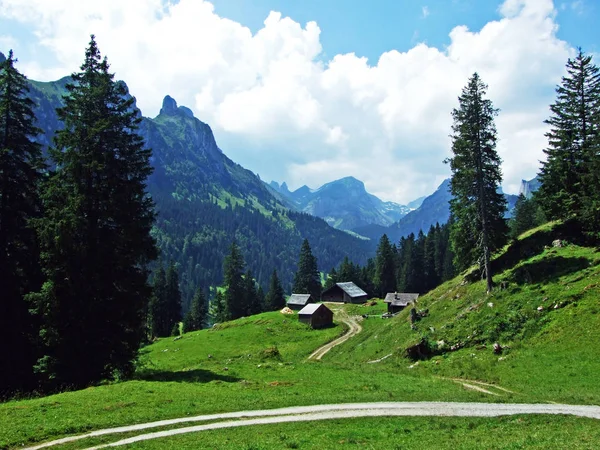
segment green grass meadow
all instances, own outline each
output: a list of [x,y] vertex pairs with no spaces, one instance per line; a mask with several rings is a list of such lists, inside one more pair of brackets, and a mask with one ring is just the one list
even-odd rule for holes
[[[490,402],[600,404],[600,251],[570,243],[558,248],[550,247],[556,231],[551,224],[523,236],[495,258],[498,289],[488,296],[483,282],[463,274],[418,299],[417,309],[428,313],[411,327],[408,309],[392,319],[373,318],[385,311],[385,304],[343,306],[350,315],[370,316],[361,322],[364,331],[329,352],[321,361],[307,361],[309,353],[346,332],[343,324],[316,331],[297,321],[297,317],[274,312],[245,318],[174,338],[164,338],[142,349],[134,380],[110,383],[44,397],[10,401],[0,404],[0,448],[14,448],[97,429],[211,413],[283,407],[287,406],[378,401],[471,401]],[[557,416],[513,416],[500,418],[368,418],[257,426],[189,434],[134,444],[131,448],[222,448],[249,449],[280,448],[600,448],[600,425],[596,420]],[[415,361],[406,357],[406,347],[425,341],[431,357]],[[85,448],[95,443],[116,441],[124,436],[113,435],[54,448]],[[465,388],[463,381],[483,387],[488,393]],[[500,355],[492,351],[495,341],[504,348]]]

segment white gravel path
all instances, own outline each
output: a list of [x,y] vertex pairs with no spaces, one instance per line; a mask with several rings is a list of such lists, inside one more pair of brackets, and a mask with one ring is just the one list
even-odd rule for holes
[[256,425],[362,417],[399,416],[481,417],[490,417],[519,414],[561,414],[600,419],[600,406],[588,406],[553,404],[518,404],[439,402],[378,402],[371,403],[337,404],[293,407],[265,410],[245,411],[189,417],[94,431],[83,435],[69,437],[41,444],[24,450],[39,449],[87,438],[111,434],[136,431],[190,422],[221,420],[213,423],[142,434],[129,438],[91,448],[87,450],[120,446],[142,441],[195,432],[217,429]]

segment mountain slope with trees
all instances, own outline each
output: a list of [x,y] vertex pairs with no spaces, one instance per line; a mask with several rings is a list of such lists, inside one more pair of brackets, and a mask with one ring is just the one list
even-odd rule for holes
[[[174,261],[179,272],[184,313],[188,309],[196,290],[201,287],[208,296],[210,287],[223,283],[223,261],[233,240],[236,240],[257,282],[266,290],[273,270],[277,270],[284,291],[290,292],[297,261],[297,252],[304,239],[308,239],[321,270],[338,265],[346,256],[363,265],[372,251],[368,243],[331,227],[323,220],[304,213],[289,210],[256,175],[230,160],[218,147],[210,127],[193,116],[193,112],[166,95],[159,115],[154,118],[142,118],[139,130],[148,147],[152,150],[151,164],[154,170],[148,181],[148,190],[156,205],[157,217],[153,232],[163,261]],[[31,96],[37,105],[34,109],[38,127],[45,131],[37,141],[47,147],[51,143],[56,129],[60,130],[63,126],[54,109],[61,107],[66,84],[71,79],[67,77],[54,82],[30,82]],[[133,102],[131,107],[135,109],[135,99],[126,94]]]

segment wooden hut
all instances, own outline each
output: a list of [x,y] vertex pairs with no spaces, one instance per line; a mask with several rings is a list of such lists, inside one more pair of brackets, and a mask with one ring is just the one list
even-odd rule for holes
[[314,303],[314,300],[310,294],[292,294],[287,301],[287,305],[290,309],[295,310],[299,310],[303,308],[310,303]]
[[364,303],[367,299],[367,293],[365,292],[359,287],[352,282],[344,282],[342,283],[337,283],[333,286],[323,292],[321,297],[322,301],[345,303]]
[[418,293],[401,293],[393,292],[386,295],[384,302],[387,303],[387,307],[388,313],[394,314],[403,310],[407,306],[416,302],[419,295]]
[[309,325],[313,328],[321,328],[332,325],[333,321],[333,312],[323,304],[318,304],[312,303],[307,305],[298,312],[298,317],[300,321]]

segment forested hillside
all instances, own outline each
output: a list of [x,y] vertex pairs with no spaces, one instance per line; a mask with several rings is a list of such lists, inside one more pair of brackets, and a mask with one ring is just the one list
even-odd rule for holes
[[[210,127],[193,116],[191,109],[179,105],[170,97],[166,95],[160,114],[154,118],[143,118],[139,131],[153,152],[151,162],[155,170],[148,182],[148,190],[155,202],[158,215],[153,232],[161,252],[159,259],[166,264],[172,260],[178,265],[185,311],[198,287],[208,292],[209,287],[220,285],[223,280],[223,259],[231,242],[235,239],[241,247],[246,263],[260,285],[266,289],[273,269],[277,269],[285,291],[290,289],[302,240],[306,238],[310,241],[321,271],[336,266],[347,256],[353,261],[364,265],[369,255],[369,244],[344,232],[333,229],[322,220],[302,213],[291,212],[276,198],[256,175],[230,160],[218,147]],[[50,146],[55,130],[62,128],[55,111],[61,104],[69,77],[53,82],[31,82],[31,95],[36,104],[35,111],[38,126],[44,132],[38,140],[46,147]]]

